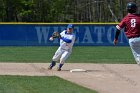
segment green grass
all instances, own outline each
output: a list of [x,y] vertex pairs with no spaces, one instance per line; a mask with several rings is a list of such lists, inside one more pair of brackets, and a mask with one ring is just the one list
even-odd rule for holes
[[115,64],[120,63],[135,63],[135,61],[131,52],[130,48],[128,47],[111,47],[107,46],[109,47],[105,46],[107,47],[101,46],[103,47],[75,47],[73,54],[69,60],[71,61],[69,62],[81,62],[96,63],[115,63],[113,64],[117,63]]
[[[75,46],[71,55],[67,61],[69,63],[135,63],[133,56],[129,47],[110,47],[109,46],[103,47],[105,46],[100,47],[90,46],[86,47],[82,46]],[[36,46],[32,47],[0,47],[0,62],[50,62],[52,57],[57,49],[59,47],[55,46],[49,46],[39,47]]]
[[0,93],[98,93],[94,91],[80,86],[70,82],[57,77],[52,76],[46,77],[44,76],[40,77],[38,76],[34,77],[36,76],[31,77],[27,76],[0,76]]

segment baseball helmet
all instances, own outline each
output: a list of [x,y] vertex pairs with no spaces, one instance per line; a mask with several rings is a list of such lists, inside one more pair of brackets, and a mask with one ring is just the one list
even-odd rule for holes
[[72,24],[68,24],[67,28],[74,28],[74,25]]
[[127,5],[127,9],[128,13],[134,13],[138,10],[137,9],[136,3],[132,2],[129,2]]

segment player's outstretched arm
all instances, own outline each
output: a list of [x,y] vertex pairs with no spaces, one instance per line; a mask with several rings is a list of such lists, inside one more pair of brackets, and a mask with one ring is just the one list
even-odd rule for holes
[[120,33],[120,29],[119,31],[117,28],[114,40],[114,45],[116,45],[118,41],[118,37]]

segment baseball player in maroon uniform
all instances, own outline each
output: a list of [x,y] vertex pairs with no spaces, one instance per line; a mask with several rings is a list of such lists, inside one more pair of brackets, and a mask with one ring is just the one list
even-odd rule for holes
[[116,27],[117,28],[114,40],[114,45],[116,45],[118,40],[118,37],[120,33],[120,30],[124,28],[124,30],[125,34],[129,41],[129,44],[131,48],[132,52],[137,63],[138,64],[140,64],[140,15],[135,13],[137,12],[137,7],[135,3],[133,2],[129,2],[127,5],[127,9],[128,13]]

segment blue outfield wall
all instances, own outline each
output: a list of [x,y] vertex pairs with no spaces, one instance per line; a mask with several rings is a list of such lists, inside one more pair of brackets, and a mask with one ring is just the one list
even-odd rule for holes
[[[67,24],[0,24],[0,46],[48,46],[59,45],[59,41],[60,40],[56,39],[52,42],[53,41],[49,41],[49,38],[54,31],[56,31],[60,32],[66,28]],[[113,46],[113,41],[115,33],[115,28],[116,24],[75,24],[74,32],[76,35],[76,40],[75,45],[80,46]],[[127,46],[128,44],[128,42],[123,32],[123,30],[119,37],[119,40],[118,45],[123,46]]]

